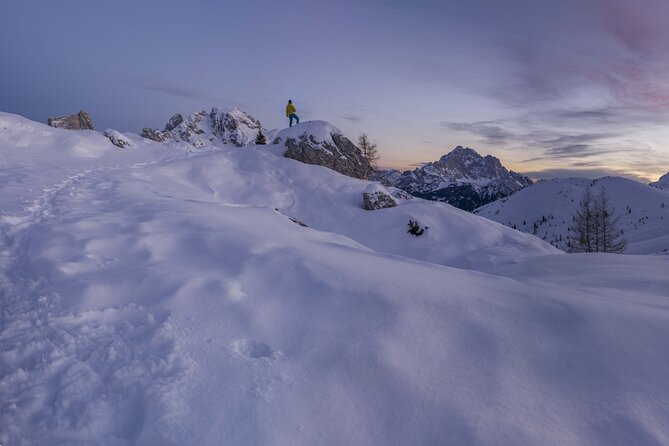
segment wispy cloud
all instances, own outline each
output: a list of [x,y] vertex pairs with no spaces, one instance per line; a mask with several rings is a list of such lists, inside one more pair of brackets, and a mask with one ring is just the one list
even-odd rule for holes
[[577,168],[551,168],[549,169],[523,172],[523,174],[535,180],[540,179],[569,178],[599,178],[607,176],[618,176],[630,179],[644,183],[648,182],[647,178],[629,173],[627,171],[603,168],[585,168],[581,169]]
[[121,77],[121,81],[127,85],[144,90],[157,92],[186,99],[197,101],[203,101],[212,104],[228,104],[232,102],[215,96],[201,90],[195,87],[189,86],[182,83],[173,82],[163,79],[140,75],[129,75]]
[[465,122],[453,122],[445,121],[440,123],[441,126],[450,130],[466,132],[481,137],[485,142],[493,144],[501,144],[518,138],[518,135],[508,130],[503,127],[503,121],[483,121],[467,123]]
[[361,122],[362,120],[363,119],[359,116],[354,114],[346,114],[341,116],[341,119],[347,120],[353,122]]

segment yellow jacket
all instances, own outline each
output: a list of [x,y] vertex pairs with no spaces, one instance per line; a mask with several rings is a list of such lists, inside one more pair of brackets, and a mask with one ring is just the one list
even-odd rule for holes
[[286,107],[286,116],[296,113],[296,109],[294,105],[292,103],[288,103]]

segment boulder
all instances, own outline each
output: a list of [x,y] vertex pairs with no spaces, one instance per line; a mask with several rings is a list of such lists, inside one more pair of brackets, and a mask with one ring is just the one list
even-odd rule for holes
[[103,134],[115,145],[120,148],[131,147],[132,145],[128,139],[124,135],[117,131],[110,129],[106,129]]
[[384,187],[377,183],[372,183],[363,191],[363,207],[367,210],[374,210],[398,206],[394,197]]
[[339,129],[324,121],[309,121],[297,125],[291,128],[285,129],[278,133],[274,139],[273,143],[283,145],[286,149],[285,156],[305,163],[324,166],[348,176],[356,178],[365,179],[369,171],[369,164],[358,147],[345,137]]
[[58,117],[49,117],[47,123],[49,126],[71,130],[94,130],[92,120],[87,112],[81,110],[79,113],[68,116]]

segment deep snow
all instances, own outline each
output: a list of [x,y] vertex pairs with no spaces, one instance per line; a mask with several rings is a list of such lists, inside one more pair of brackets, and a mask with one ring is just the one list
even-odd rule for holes
[[[96,132],[70,132],[50,128],[12,115],[0,114],[0,146],[3,185],[0,194],[0,287],[2,306],[0,345],[0,444],[528,444],[663,444],[669,442],[669,369],[668,256],[566,255],[534,237],[440,203],[400,199],[396,208],[365,212],[361,206],[362,193],[369,183],[278,156],[278,147],[224,148],[196,153],[181,145],[148,144],[134,136],[132,149],[118,149]],[[421,238],[406,234],[409,217],[430,227]]]

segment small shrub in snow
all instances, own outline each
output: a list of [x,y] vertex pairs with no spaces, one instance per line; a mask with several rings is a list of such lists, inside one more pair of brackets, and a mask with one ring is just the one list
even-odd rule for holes
[[423,226],[417,221],[410,219],[408,224],[409,228],[407,232],[415,236],[420,236],[424,234],[425,230],[429,229],[428,228],[427,226]]
[[259,129],[255,140],[255,144],[258,145],[266,145],[267,142],[265,137],[261,129]]

